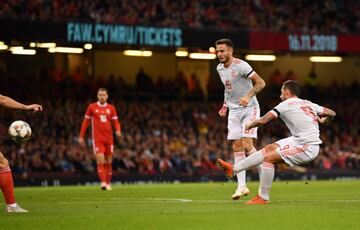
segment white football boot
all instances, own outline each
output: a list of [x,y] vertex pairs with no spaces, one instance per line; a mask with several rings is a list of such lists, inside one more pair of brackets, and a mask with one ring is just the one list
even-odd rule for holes
[[112,191],[111,185],[109,184],[107,184],[106,187],[106,191]]
[[239,200],[241,197],[246,196],[250,194],[250,190],[246,187],[238,187],[235,192],[232,196],[232,199],[235,200]]
[[12,206],[8,205],[6,207],[6,212],[9,213],[26,213],[29,211],[27,210],[26,210],[22,208],[18,205],[14,206],[16,207],[10,207]]

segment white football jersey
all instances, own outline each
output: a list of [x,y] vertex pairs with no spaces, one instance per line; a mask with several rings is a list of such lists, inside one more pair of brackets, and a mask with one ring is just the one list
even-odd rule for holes
[[284,122],[290,131],[292,135],[295,142],[299,144],[321,144],[319,126],[317,118],[317,115],[320,115],[325,108],[309,101],[298,98],[290,98],[278,104],[274,109],[270,111],[275,117],[280,117]]
[[[251,66],[246,62],[237,58],[233,58],[232,64],[226,68],[223,63],[218,64],[217,69],[219,75],[223,83],[225,88],[224,95],[224,101],[230,110],[239,108],[244,106],[239,106],[239,100],[249,92],[253,87],[251,79],[255,73]],[[250,98],[248,106],[253,106],[258,104],[256,96]]]

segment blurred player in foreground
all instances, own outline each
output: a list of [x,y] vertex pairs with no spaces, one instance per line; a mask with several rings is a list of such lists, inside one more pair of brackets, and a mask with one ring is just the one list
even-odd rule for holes
[[[0,187],[4,196],[6,203],[6,212],[11,213],[23,213],[28,211],[22,208],[16,203],[14,193],[14,186],[11,171],[8,160],[7,160],[0,151]],[[37,104],[25,105],[14,100],[13,99],[3,95],[0,95],[0,105],[7,108],[16,109],[29,110],[33,110],[33,112],[42,111],[42,106]]]
[[[256,152],[253,141],[257,138],[257,127],[246,131],[245,124],[260,117],[260,108],[256,96],[265,86],[265,82],[252,68],[248,63],[233,56],[233,44],[231,40],[227,39],[220,39],[215,42],[217,56],[220,62],[217,67],[217,70],[225,88],[224,95],[224,102],[222,107],[219,112],[220,117],[225,117],[229,108],[228,123],[228,134],[227,139],[232,141],[232,148],[234,156],[234,160],[235,164],[243,160],[248,155]],[[246,185],[246,171],[242,171],[237,174],[238,185],[232,197],[233,200],[237,200],[244,196],[248,195],[250,192]],[[261,178],[262,165],[257,168]]]
[[99,88],[97,94],[98,101],[90,104],[87,108],[85,116],[81,127],[79,141],[81,145],[85,145],[84,136],[87,128],[91,121],[92,131],[92,140],[93,150],[96,158],[97,166],[97,172],[101,182],[101,190],[112,190],[110,183],[111,183],[112,171],[113,138],[113,133],[111,123],[112,122],[115,128],[115,133],[118,138],[122,137],[121,136],[121,128],[116,111],[115,107],[112,105],[107,103],[108,95],[107,89],[103,88]]
[[334,118],[336,114],[333,110],[320,106],[309,101],[298,98],[300,92],[300,88],[297,82],[290,80],[283,83],[280,97],[282,101],[273,109],[260,118],[250,122],[246,126],[247,130],[263,125],[275,118],[280,117],[285,123],[291,132],[292,136],[268,145],[264,148],[254,153],[242,161],[233,165],[220,159],[217,160],[218,163],[225,171],[226,176],[230,178],[235,174],[261,164],[265,166],[261,172],[260,184],[265,186],[259,189],[259,194],[245,204],[268,204],[270,199],[269,194],[274,176],[274,164],[279,163],[285,163],[292,167],[293,166],[307,163],[313,160],[318,156],[319,150],[319,146],[322,142],[320,139],[319,123],[324,124],[328,124]]

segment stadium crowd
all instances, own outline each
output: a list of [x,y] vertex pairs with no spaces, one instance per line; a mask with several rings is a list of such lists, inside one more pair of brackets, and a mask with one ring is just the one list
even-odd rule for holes
[[0,19],[65,22],[70,18],[74,20],[109,23],[135,24],[176,27],[181,26],[200,28],[235,29],[268,30],[275,32],[331,33],[360,33],[360,3],[356,0],[332,0],[320,1],[302,0],[296,1],[274,0],[185,0],[181,1],[161,0],[148,1],[142,0],[83,0],[79,1],[67,0],[56,0],[52,1],[40,0],[0,0]]
[[[230,142],[226,141],[226,119],[221,119],[217,113],[222,103],[223,92],[214,91],[208,93],[212,96],[205,100],[200,92],[194,91],[195,97],[180,92],[188,91],[189,84],[173,84],[167,82],[168,88],[156,83],[152,83],[151,78],[147,78],[153,89],[149,91],[140,90],[141,81],[135,86],[128,86],[121,78],[111,77],[107,80],[101,79],[78,82],[73,78],[66,76],[60,78],[52,71],[43,71],[37,75],[21,76],[0,72],[0,92],[22,101],[42,103],[44,107],[43,113],[39,114],[26,113],[21,111],[2,110],[0,114],[0,124],[1,150],[9,160],[14,173],[26,177],[33,173],[54,172],[65,172],[73,174],[87,174],[96,172],[91,145],[90,132],[87,141],[88,147],[81,147],[77,142],[81,123],[88,103],[95,100],[97,87],[108,86],[111,102],[116,106],[122,126],[123,135],[121,141],[116,143],[113,166],[115,173],[122,174],[130,173],[141,174],[175,173],[185,175],[204,174],[214,172],[216,158],[221,156],[229,160],[233,158]],[[359,131],[360,101],[353,98],[360,98],[359,84],[355,82],[350,86],[345,86],[335,82],[329,86],[305,87],[304,95],[315,102],[328,106],[337,112],[336,120],[329,127],[322,127],[321,137],[324,142],[321,148],[319,157],[307,167],[313,169],[337,169],[360,170],[360,135]],[[30,123],[34,133],[31,140],[22,145],[17,145],[8,139],[7,128],[12,121],[22,119]],[[260,148],[271,142],[289,135],[286,126],[280,121],[276,121],[259,129],[259,139],[255,145]],[[275,93],[270,83],[266,90],[258,96],[263,114],[279,102],[279,92]],[[179,77],[173,81],[181,82],[186,79]]]

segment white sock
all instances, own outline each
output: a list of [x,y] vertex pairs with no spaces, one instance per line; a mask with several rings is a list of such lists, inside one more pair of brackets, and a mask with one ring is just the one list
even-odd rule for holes
[[[257,165],[259,166],[256,166],[257,171],[259,175],[259,180],[261,176],[261,165]],[[248,156],[258,151],[256,149],[254,146],[253,149],[247,154]]]
[[237,174],[242,171],[258,165],[262,163],[264,159],[263,153],[261,151],[257,151],[238,163],[233,165],[233,170],[234,174]]
[[[245,187],[246,185],[246,172],[245,170],[236,174],[237,176],[238,184],[238,188],[241,187]],[[238,151],[240,152],[234,152],[234,161],[236,165],[238,163],[245,159],[245,154],[246,153]]]
[[17,203],[12,203],[14,204],[9,204],[7,205],[13,208],[17,207]]
[[274,177],[274,171],[275,173],[274,165],[269,163],[264,162],[261,164],[262,172],[260,177],[259,196],[266,200],[270,200],[269,194]]

